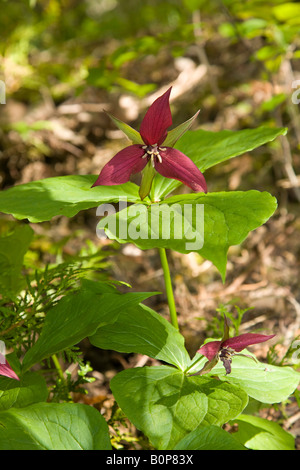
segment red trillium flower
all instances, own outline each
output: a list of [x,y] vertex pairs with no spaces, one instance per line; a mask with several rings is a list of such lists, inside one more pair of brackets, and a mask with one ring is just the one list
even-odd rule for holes
[[[191,125],[198,113],[189,120],[179,126],[168,134],[168,129],[172,124],[172,117],[169,102],[171,87],[166,92],[152,103],[142,121],[139,133],[117,119],[112,117],[114,121],[135,143],[117,153],[103,168],[98,178],[92,186],[107,185],[117,185],[125,183],[129,181],[131,175],[142,171],[148,163],[156,171],[165,177],[178,180],[190,187],[193,191],[200,192],[207,192],[207,186],[203,175],[191,159],[178,150],[172,147],[175,143]],[[141,197],[143,198],[149,194],[153,177],[156,172],[152,172],[150,185]]]
[[240,352],[247,347],[247,346],[264,342],[274,337],[276,335],[267,335],[248,333],[229,338],[229,326],[227,317],[224,314],[224,332],[222,340],[209,342],[203,345],[197,352],[205,356],[208,360],[202,369],[196,374],[191,375],[201,375],[210,371],[218,362],[220,360],[222,361],[226,371],[226,375],[231,373],[231,368],[232,356],[237,355],[250,357],[250,358],[254,359],[253,357],[245,354],[237,354]]
[[13,379],[20,380],[19,378],[10,366],[4,356],[0,352],[0,376],[5,376]]

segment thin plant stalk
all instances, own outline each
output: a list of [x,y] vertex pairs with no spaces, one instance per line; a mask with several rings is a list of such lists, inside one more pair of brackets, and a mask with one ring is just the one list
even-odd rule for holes
[[[66,388],[67,388],[67,381],[64,374],[63,370],[61,366],[58,358],[56,354],[53,354],[51,357],[54,364],[56,370],[60,379]],[[68,391],[67,395],[69,400],[72,401],[72,398],[70,393]]]
[[203,356],[198,357],[188,368],[186,368],[184,372],[185,372],[185,374],[189,371],[194,368],[195,365],[203,359]]
[[60,365],[58,358],[56,354],[53,354],[51,357],[54,364],[56,370],[59,376],[63,383],[65,383],[66,382],[63,371]]
[[170,315],[171,323],[176,329],[179,329],[176,309],[173,290],[172,284],[169,267],[166,252],[167,251],[163,248],[159,248],[159,252],[163,271],[164,276],[166,293],[168,302]]

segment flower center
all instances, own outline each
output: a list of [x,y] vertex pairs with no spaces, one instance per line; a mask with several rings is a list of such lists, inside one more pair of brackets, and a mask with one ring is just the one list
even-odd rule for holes
[[226,374],[230,374],[231,370],[232,356],[235,355],[235,351],[231,348],[229,347],[225,347],[221,349],[219,353],[219,358],[222,362],[226,371]]
[[155,159],[162,163],[162,158],[160,154],[161,151],[165,151],[166,149],[167,148],[160,147],[156,144],[148,146],[146,145],[141,148],[145,150],[145,154],[141,157],[144,158],[148,158],[148,160],[151,159],[151,163],[154,168],[155,166]]
[[220,359],[224,358],[229,360],[231,357],[235,352],[232,348],[228,347],[225,347],[221,349],[219,353],[219,357]]

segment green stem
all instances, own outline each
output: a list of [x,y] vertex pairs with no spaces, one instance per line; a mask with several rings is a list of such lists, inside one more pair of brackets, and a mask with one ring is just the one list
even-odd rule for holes
[[201,356],[197,359],[186,369],[185,370],[184,372],[186,373],[192,369],[192,367],[193,369],[195,365],[203,359],[203,356]]
[[[64,375],[64,373],[59,362],[58,358],[56,354],[53,354],[51,357],[59,377],[66,388],[67,390],[67,381]],[[67,392],[67,396],[70,401],[72,401],[71,393]]]
[[168,302],[170,314],[171,322],[173,326],[177,329],[179,329],[176,309],[173,291],[171,278],[170,273],[168,262],[166,254],[166,250],[163,248],[159,248],[159,252],[163,271],[164,275],[165,285]]
[[51,357],[52,359],[57,372],[61,380],[62,380],[64,384],[66,380],[65,379],[63,371],[61,367],[58,359],[55,353]]

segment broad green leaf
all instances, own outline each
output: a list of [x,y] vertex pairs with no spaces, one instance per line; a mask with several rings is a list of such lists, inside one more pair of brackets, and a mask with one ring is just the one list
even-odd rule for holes
[[138,194],[138,186],[130,182],[122,185],[112,186],[101,186],[90,188],[96,179],[96,176],[90,175],[71,175],[48,178],[38,181],[16,186],[4,191],[0,192],[0,212],[11,214],[17,219],[27,219],[31,222],[35,223],[49,220],[55,216],[62,216],[72,217],[78,213],[79,211],[96,207],[103,203],[108,203],[119,202],[120,199],[125,198],[129,202],[136,202],[141,200]]
[[59,301],[56,306],[49,310],[46,315],[45,322],[40,337],[34,345],[25,355],[23,361],[23,370],[26,370],[47,357],[58,352],[75,345],[84,338],[93,334],[102,325],[115,322],[120,312],[124,309],[138,304],[153,294],[147,293],[132,293],[122,294],[118,293],[114,294],[110,293],[98,295],[91,291],[83,289],[84,290],[66,296]]
[[134,309],[122,309],[116,321],[112,324],[108,324],[98,328],[95,334],[89,337],[90,342],[95,346],[100,348],[113,350],[124,353],[141,353],[166,362],[184,370],[190,362],[189,356],[184,346],[184,338],[168,321],[151,309],[141,304]]
[[296,389],[300,381],[300,374],[289,367],[280,367],[256,362],[250,358],[236,357],[232,369],[230,376],[225,377],[225,371],[218,375],[222,379],[227,380],[239,386],[246,391],[248,395],[255,399],[264,403],[279,403],[285,401]]
[[156,449],[172,449],[185,436],[199,426],[199,424],[221,426],[234,416],[238,416],[247,404],[248,399],[247,394],[235,386],[207,377],[186,377],[181,371],[165,366],[127,369],[116,375],[111,382],[111,388],[117,402],[132,423],[148,437]]
[[48,391],[46,383],[43,377],[37,373],[32,373],[30,372],[21,377],[19,381],[5,377],[0,377],[0,410],[4,410],[12,407],[16,408],[25,407],[34,403],[46,401],[48,396]]
[[[148,206],[140,204],[130,206],[116,214],[103,218],[98,226],[106,231],[107,236],[122,243],[130,242],[142,249],[148,249],[156,247],[168,248],[183,253],[194,251],[212,262],[218,268],[224,280],[226,271],[227,253],[230,246],[242,243],[250,232],[265,223],[274,212],[277,206],[276,199],[266,192],[253,191],[243,192],[224,192],[204,194],[189,194],[172,197],[161,203]],[[202,219],[203,209],[205,214]]]
[[5,292],[16,293],[22,288],[22,284],[24,280],[21,276],[21,268],[22,270],[24,256],[28,249],[33,237],[33,231],[29,225],[20,225],[15,227],[12,232],[0,237],[0,292]]
[[232,437],[232,435],[221,428],[213,425],[209,426],[204,426],[200,425],[200,426],[190,433],[185,436],[181,441],[179,441],[175,447],[175,450],[246,450],[245,447]]
[[238,424],[238,431],[233,434],[233,438],[242,444],[247,448],[254,450],[295,450],[295,440],[292,434],[285,431],[278,423],[255,416],[242,414],[231,424]]
[[12,408],[8,410],[0,412],[0,450],[110,450],[111,448],[107,424],[99,412],[94,408],[84,404],[66,403],[39,403],[23,408]]
[[[190,158],[203,173],[209,168],[217,164],[250,151],[273,140],[278,136],[286,134],[287,128],[274,128],[260,127],[256,129],[250,129],[235,131],[226,130],[218,132],[204,131],[206,130],[189,131],[184,134],[175,146],[175,147]],[[176,180],[167,179],[158,174],[154,178],[152,193],[152,199],[158,201],[183,183]]]
[[[218,376],[222,380],[236,385],[243,389],[251,397],[261,402],[270,404],[283,402],[295,391],[300,381],[300,374],[289,367],[280,367],[259,362],[246,357],[235,356],[232,360],[232,368],[231,373],[227,376],[221,361],[206,375]],[[197,367],[190,370],[189,373],[194,373],[202,368],[207,359],[203,358],[197,365]],[[195,359],[201,355],[196,354]],[[249,354],[246,350],[242,353]]]

